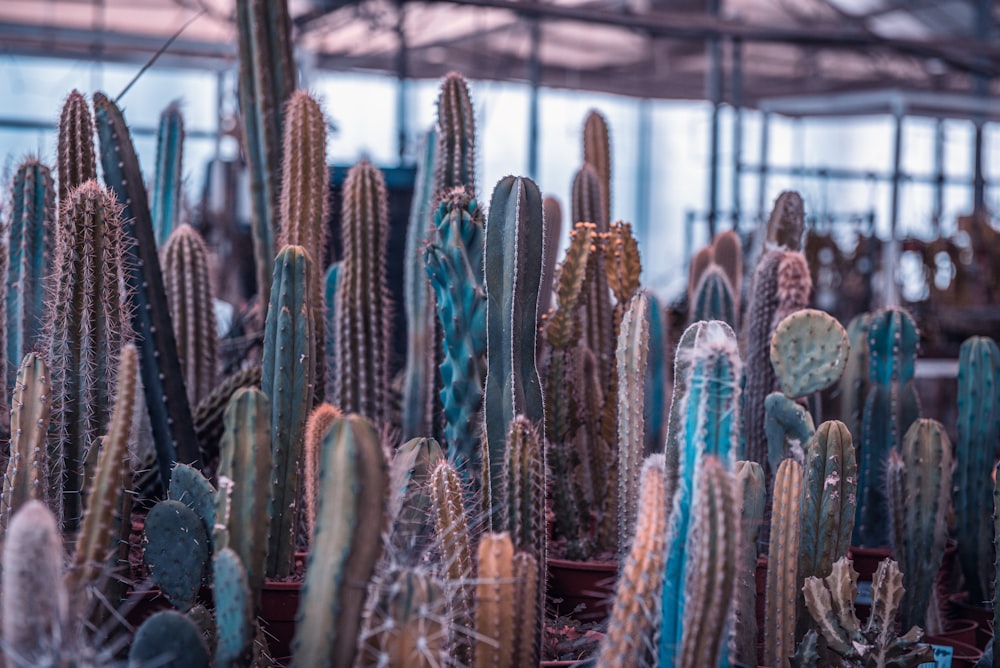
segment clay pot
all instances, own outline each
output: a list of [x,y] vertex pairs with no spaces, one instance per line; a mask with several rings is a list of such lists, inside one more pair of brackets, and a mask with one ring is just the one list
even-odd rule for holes
[[854,570],[858,573],[858,577],[859,581],[864,581],[871,582],[879,564],[884,560],[893,556],[891,549],[887,548],[871,548],[855,547],[853,546],[849,548],[849,555],[853,563]]
[[977,636],[979,627],[978,623],[973,620],[963,619],[949,621],[946,630],[942,633],[936,635],[939,637],[946,637],[970,645],[978,647],[977,642]]
[[560,599],[552,602],[558,615],[574,618],[582,622],[600,622],[607,618],[610,614],[614,598],[614,592],[618,571],[618,563],[614,561],[577,561],[549,558],[547,562],[548,568],[548,595],[550,599]]
[[282,665],[287,665],[291,658],[291,646],[295,631],[295,620],[298,609],[302,583],[294,582],[266,581],[262,591],[260,621],[268,643],[269,651],[273,659]]

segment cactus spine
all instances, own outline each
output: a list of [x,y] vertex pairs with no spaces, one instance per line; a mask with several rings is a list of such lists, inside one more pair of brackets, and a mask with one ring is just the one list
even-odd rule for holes
[[182,164],[184,133],[184,125],[179,103],[175,101],[166,107],[160,116],[157,137],[156,166],[152,188],[150,213],[158,247],[164,245],[180,222],[182,183]]
[[365,584],[370,578],[379,555],[387,501],[387,478],[384,457],[378,437],[372,424],[359,415],[348,415],[334,422],[324,439],[320,475],[322,489],[318,495],[319,505],[296,624],[293,666],[348,666],[353,662],[356,652],[365,595]]
[[315,528],[315,520],[319,502],[318,493],[320,486],[319,474],[322,455],[322,447],[327,433],[332,427],[334,421],[341,417],[341,412],[334,405],[327,403],[322,403],[312,411],[306,424],[304,435],[304,464],[303,469],[304,481],[302,486],[305,492],[305,512],[307,533],[310,540]]
[[444,587],[432,575],[416,568],[404,568],[389,573],[379,590],[368,618],[358,659],[355,665],[402,666],[417,668],[436,668],[447,664],[447,634]]
[[645,378],[648,332],[648,302],[645,295],[639,293],[630,302],[623,318],[618,340],[617,367],[618,389],[618,522],[619,555],[623,558],[632,539],[632,529],[635,522],[637,500],[639,495],[639,478],[644,446]]
[[435,527],[443,557],[443,573],[448,583],[449,611],[452,654],[462,665],[471,665],[473,657],[472,638],[467,630],[473,628],[474,587],[471,582],[473,567],[469,528],[464,505],[462,485],[459,475],[447,461],[441,461],[432,472],[430,486],[432,509]]
[[270,305],[265,325],[263,360],[262,388],[271,403],[272,455],[275,484],[272,504],[267,573],[273,577],[288,577],[294,563],[295,529],[298,510],[299,481],[305,423],[312,404],[315,378],[315,313],[311,301],[310,281],[312,265],[306,249],[300,246],[285,246],[276,258]]
[[985,601],[989,593],[990,573],[990,483],[989,472],[992,468],[1000,435],[1000,385],[997,378],[1000,373],[1000,350],[992,339],[984,337],[972,337],[963,343],[960,350],[958,381],[958,435],[955,457],[957,463],[954,500],[958,527],[957,531],[959,558],[972,601]]
[[93,123],[86,99],[78,90],[73,90],[66,100],[61,111],[58,132],[58,200],[60,208],[64,208],[69,200],[71,192],[84,183],[97,178],[96,161],[93,136],[94,132]]
[[516,415],[524,415],[534,426],[544,423],[543,401],[540,382],[535,360],[537,321],[537,300],[542,267],[544,236],[541,195],[536,185],[529,179],[509,176],[497,183],[492,197],[486,234],[485,272],[488,369],[484,395],[486,443],[489,460],[482,465],[489,471],[489,489],[484,490],[484,498],[490,499],[495,513],[502,504],[500,478],[502,471],[507,427]]
[[801,464],[789,458],[782,461],[775,477],[767,577],[765,644],[765,664],[771,666],[788,666],[795,649],[796,607],[799,592],[798,559],[800,541],[801,501],[803,485],[803,472]]
[[391,338],[391,306],[386,280],[386,251],[388,239],[387,193],[382,172],[365,160],[350,169],[343,187],[344,194],[341,220],[344,255],[337,277],[336,317],[335,394],[332,402],[345,412],[357,412],[367,417],[377,425],[384,425],[388,419],[388,361]]
[[208,263],[208,251],[200,234],[188,224],[177,226],[166,241],[162,249],[163,276],[169,308],[189,402],[192,406],[197,405],[210,394],[216,385],[217,353],[217,330]]
[[4,478],[2,496],[0,500],[0,536],[5,534],[11,515],[32,499],[44,500],[52,492],[46,488],[45,474],[48,464],[46,460],[46,437],[49,425],[51,404],[49,372],[44,360],[34,353],[28,353],[21,364],[14,387],[10,416],[11,436],[10,453]]

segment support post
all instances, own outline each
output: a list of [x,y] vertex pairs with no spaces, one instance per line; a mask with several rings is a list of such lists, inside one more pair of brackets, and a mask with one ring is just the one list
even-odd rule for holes
[[742,40],[736,38],[732,43],[732,102],[734,114],[733,126],[732,209],[732,228],[738,232],[742,210],[741,186],[742,178],[742,151],[743,129],[742,86]]
[[531,178],[537,181],[539,176],[539,90],[541,83],[540,45],[541,39],[541,23],[539,18],[533,18],[531,22],[529,72],[530,83],[528,157],[528,173]]
[[636,204],[635,223],[636,235],[640,248],[649,248],[651,240],[650,193],[651,176],[652,118],[652,101],[646,98],[639,100],[637,132],[638,149],[637,153]]
[[890,221],[890,236],[884,246],[883,259],[884,280],[883,285],[883,306],[898,306],[900,302],[899,286],[896,277],[900,250],[898,235],[899,201],[901,178],[903,127],[905,111],[901,102],[894,106],[893,113],[895,127],[893,145],[893,164],[891,186]]
[[941,225],[943,214],[943,200],[945,179],[944,166],[945,122],[943,118],[938,118],[935,125],[934,146],[934,174],[932,228],[935,236],[940,236]]
[[767,179],[769,168],[769,144],[770,112],[763,112],[761,122],[760,152],[759,167],[758,196],[757,208],[759,217],[761,222],[766,220],[767,212],[765,208],[766,204],[767,188]]
[[397,90],[396,120],[397,132],[398,156],[400,165],[405,163],[408,141],[407,123],[408,107],[407,103],[408,91],[408,44],[405,29],[405,0],[399,0],[397,7],[397,23],[395,29],[398,41],[396,57],[396,67],[398,83]]

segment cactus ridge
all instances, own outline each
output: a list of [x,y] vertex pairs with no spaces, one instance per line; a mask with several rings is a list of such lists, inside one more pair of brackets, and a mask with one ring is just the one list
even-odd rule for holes
[[645,295],[640,293],[631,299],[623,319],[618,341],[617,365],[618,389],[618,523],[619,556],[625,557],[632,539],[632,530],[635,523],[645,436],[644,425],[645,401],[645,378],[649,332],[648,327],[648,301]]
[[86,98],[77,90],[73,90],[66,99],[61,111],[58,132],[58,201],[61,209],[69,201],[72,191],[84,183],[97,178],[96,159],[94,144],[94,131],[93,122]]
[[735,328],[738,324],[738,307],[734,289],[725,271],[719,266],[713,263],[708,266],[702,274],[693,292],[693,300],[690,306],[689,322],[720,320],[728,323]]
[[668,326],[665,313],[659,299],[652,292],[647,292],[648,345],[644,392],[645,402],[644,424],[646,436],[645,453],[663,452],[665,443],[667,419],[669,408],[666,399],[668,351]]
[[779,322],[771,339],[770,359],[782,391],[788,398],[797,399],[825,389],[838,381],[844,371],[850,350],[847,332],[837,320],[825,312],[813,309],[802,309],[792,314]]
[[323,444],[327,434],[331,429],[335,420],[342,416],[340,410],[328,403],[321,403],[310,414],[305,427],[304,442],[303,488],[305,493],[305,512],[308,535],[310,539],[315,528],[315,520],[319,502],[318,493],[320,484],[319,475]]
[[0,536],[5,535],[12,514],[32,499],[46,500],[52,492],[46,486],[46,471],[48,467],[46,456],[46,439],[49,427],[51,408],[51,388],[48,368],[42,357],[29,352],[24,358],[18,372],[12,397],[10,417],[11,432],[10,453],[3,481],[3,490],[0,499]]
[[388,557],[394,565],[416,566],[425,558],[427,551],[431,548],[434,536],[434,518],[432,510],[431,479],[432,473],[445,456],[440,444],[433,438],[417,438],[406,442],[397,449],[390,464],[388,513],[389,521],[388,546]]
[[804,205],[801,195],[793,191],[784,191],[777,197],[766,227],[766,241],[771,244],[794,251],[801,250],[804,227]]
[[765,625],[765,664],[772,666],[789,666],[788,661],[794,652],[796,625],[796,608],[801,579],[798,573],[798,558],[800,543],[801,500],[803,485],[803,472],[801,464],[790,458],[782,461],[775,476],[768,562]]
[[756,613],[756,589],[755,576],[757,564],[757,540],[765,509],[766,497],[763,469],[758,462],[737,461],[734,468],[736,496],[740,514],[740,544],[738,548],[738,578],[733,630],[733,659],[748,666],[757,661],[757,643],[758,633]]
[[157,245],[163,246],[180,222],[182,191],[182,163],[184,135],[184,123],[179,101],[174,101],[166,107],[160,115],[157,136],[156,165],[151,192],[150,212]]
[[[606,120],[602,114],[595,110],[590,110],[585,120],[583,136],[584,162],[593,165],[598,176],[601,189],[601,207],[605,221],[610,221],[611,187],[611,177],[612,161],[609,130]],[[583,218],[573,221],[586,220],[597,223],[596,219]]]
[[449,72],[441,84],[438,102],[437,160],[435,170],[435,191],[439,194],[458,188],[468,189],[470,195],[474,195],[476,171],[475,160],[475,120],[467,84],[464,78],[456,72]]

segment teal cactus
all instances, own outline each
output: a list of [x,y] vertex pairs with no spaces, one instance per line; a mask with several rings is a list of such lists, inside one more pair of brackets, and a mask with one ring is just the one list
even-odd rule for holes
[[871,315],[866,312],[852,319],[847,328],[850,353],[840,382],[840,414],[850,430],[853,441],[860,444],[861,428],[864,406],[870,385],[868,378],[868,331]]
[[446,439],[449,458],[468,480],[474,480],[481,467],[479,460],[479,443],[481,436],[481,424],[477,417],[481,409],[483,388],[486,372],[486,298],[483,267],[485,229],[483,213],[478,203],[463,191],[455,190],[440,205],[434,215],[436,237],[425,249],[427,275],[434,290],[444,350],[440,371],[441,386],[440,399],[444,409]]
[[166,107],[160,115],[157,136],[156,167],[151,188],[151,204],[150,209],[157,245],[162,247],[180,223],[183,179],[182,164],[184,135],[184,121],[179,102],[175,101]]
[[325,436],[319,478],[322,486],[316,520],[296,624],[292,666],[351,665],[356,654],[366,587],[380,553],[388,496],[386,466],[378,435],[370,422],[358,415],[348,415],[335,421]]
[[252,231],[259,305],[263,311],[269,303],[269,292],[272,282],[271,274],[276,250],[276,235],[278,228],[278,208],[282,159],[285,103],[297,86],[291,35],[291,23],[287,0],[238,0],[236,7],[240,67],[239,88],[244,147],[248,159],[252,200]]
[[155,613],[138,628],[129,651],[129,666],[136,668],[152,664],[166,668],[207,668],[210,664],[210,653],[197,624],[190,618],[176,611],[166,610]]
[[647,457],[642,467],[636,526],[616,588],[615,598],[606,634],[601,646],[598,661],[599,665],[655,666],[657,649],[653,639],[660,623],[660,600],[666,553],[665,549],[668,524],[667,479],[663,454]]
[[890,453],[886,483],[891,521],[892,547],[904,576],[906,591],[901,601],[900,612],[903,629],[914,625],[924,627],[936,575],[940,569],[948,536],[948,516],[950,508],[954,462],[950,440],[940,422],[928,419],[919,419],[912,424],[903,437],[901,448]]
[[157,503],[149,513],[145,521],[147,542],[144,552],[144,559],[150,570],[151,577],[175,606],[184,612],[193,606],[204,579],[206,567],[209,563],[209,538],[201,518],[183,502],[168,499]]
[[208,260],[208,250],[200,234],[190,225],[177,225],[161,249],[164,285],[186,388],[190,405],[197,405],[209,395],[216,386],[217,366],[217,330]]
[[683,621],[683,631],[678,666],[718,666],[723,656],[729,657],[726,647],[726,631],[737,590],[737,558],[740,542],[740,524],[732,477],[722,460],[714,455],[707,455],[700,466],[693,509],[694,516],[688,546],[691,556],[686,565],[685,582],[685,597],[687,604]]
[[[691,527],[697,476],[705,457],[711,455],[719,458],[727,470],[739,456],[739,408],[741,363],[734,333],[728,325],[718,320],[694,326],[693,345],[678,354],[687,358],[685,393],[682,397],[678,429],[683,430],[678,442],[684,445],[677,454],[678,478],[673,499],[670,531],[668,535],[668,555],[663,590],[663,615],[659,643],[660,665],[670,665],[675,651],[681,644],[683,621],[686,617],[687,598],[683,590],[688,561],[687,542]],[[667,454],[667,465],[669,471],[671,455]]]
[[767,666],[788,666],[790,657],[794,654],[796,626],[797,602],[801,581],[798,570],[801,522],[801,501],[803,486],[803,466],[793,459],[789,458],[782,461],[775,476],[768,562],[766,599],[764,660]]
[[295,534],[304,431],[313,398],[315,375],[315,311],[312,306],[310,283],[312,264],[307,251],[301,246],[285,246],[276,258],[270,304],[265,324],[262,383],[262,389],[270,400],[272,437],[271,441],[274,476],[267,573],[272,577],[288,577],[294,564]]
[[799,399],[827,388],[839,380],[846,366],[850,350],[848,334],[836,319],[825,312],[813,309],[801,309],[779,321],[772,336],[770,344],[770,359],[779,385],[784,395],[792,399]]
[[253,636],[252,602],[246,571],[237,554],[231,548],[225,548],[217,553],[213,559],[213,596],[215,605],[216,645],[214,654],[215,664],[220,668],[235,668],[242,665],[247,665],[248,654]]
[[[993,496],[994,502],[993,521],[994,543],[994,599],[993,615],[994,629],[1000,622],[1000,473],[997,466],[993,467]],[[994,653],[994,668],[1000,661],[1000,653]]]
[[434,190],[434,174],[437,152],[437,134],[432,128],[422,140],[407,230],[404,264],[404,304],[407,326],[407,352],[403,383],[401,436],[405,439],[433,435],[437,401],[435,390],[437,384],[436,353],[436,331],[434,317],[434,295],[426,272],[423,248],[426,241],[431,236],[432,198],[436,197]]
[[7,235],[7,269],[4,276],[3,292],[5,307],[4,321],[7,367],[5,390],[14,385],[18,365],[26,354],[40,345],[45,308],[45,282],[52,269],[56,230],[55,189],[49,168],[34,159],[28,159],[19,166],[14,177]]
[[59,121],[57,146],[58,156],[58,201],[60,208],[65,207],[73,190],[84,183],[97,178],[96,159],[94,145],[94,131],[93,122],[86,99],[78,90],[73,90],[67,98],[62,108]]
[[509,176],[499,181],[493,193],[486,230],[485,272],[487,339],[487,373],[484,396],[485,435],[489,458],[482,466],[489,471],[490,488],[483,491],[496,510],[502,503],[500,479],[503,465],[507,428],[515,415],[524,415],[531,423],[541,426],[544,422],[543,400],[536,362],[537,301],[541,275],[544,235],[541,194],[531,179]]
[[735,291],[726,272],[719,265],[711,264],[702,274],[694,290],[692,302],[689,306],[689,323],[705,320],[723,320],[735,328],[738,322],[738,304]]
[[131,325],[138,342],[142,383],[151,424],[159,471],[165,488],[168,484],[171,467],[176,460],[197,466],[200,460],[190,407],[188,402],[159,262],[143,178],[125,120],[119,108],[103,94],[97,93],[94,98],[96,124],[101,144],[101,160],[105,181],[123,206],[126,268],[125,281],[132,300]]
[[859,466],[859,492],[854,543],[865,547],[879,547],[889,545],[888,509],[884,481],[890,450],[899,447],[904,433],[919,416],[919,401],[912,381],[919,335],[913,320],[907,312],[899,309],[886,309],[872,316],[868,339],[870,388],[864,409],[860,449],[863,459]]
[[466,80],[457,72],[450,72],[442,82],[438,99],[437,158],[435,165],[434,196],[442,196],[454,188],[467,188],[469,196],[474,196],[476,172],[475,161],[475,120]]
[[793,191],[783,191],[776,200],[766,226],[766,241],[774,246],[781,247],[794,251],[802,250],[802,238],[804,230],[804,205],[801,195]]
[[618,392],[618,523],[619,555],[623,558],[627,554],[635,521],[639,491],[639,478],[642,464],[645,441],[644,419],[645,407],[645,376],[649,335],[647,311],[649,307],[646,295],[639,293],[630,301],[622,322],[618,339],[617,364]]
[[[595,110],[590,110],[585,118],[583,137],[583,144],[584,162],[592,165],[599,178],[603,216],[603,221],[610,221],[611,199],[611,183],[612,161],[610,135],[606,119],[601,113]],[[573,222],[585,221],[598,223],[598,219],[578,219]]]
[[391,304],[386,281],[386,251],[388,239],[388,216],[387,193],[382,172],[366,160],[350,168],[344,184],[341,222],[344,256],[337,274],[336,313],[334,388],[333,403],[343,411],[360,413],[379,425],[385,425],[389,418],[389,393],[388,361],[391,338]]
[[56,289],[47,305],[45,339],[51,360],[54,437],[49,440],[49,488],[53,490],[53,502],[67,530],[76,531],[81,515],[84,483],[97,458],[97,440],[103,434],[110,415],[119,352],[130,335],[126,295],[120,290],[124,273],[122,212],[111,193],[91,180],[75,190],[63,210],[65,230],[59,237],[53,280]]
[[954,501],[957,520],[958,553],[971,601],[985,601],[989,594],[991,577],[990,505],[989,500],[991,484],[990,476],[1000,435],[1000,386],[997,381],[1000,370],[1000,350],[992,339],[984,337],[972,337],[961,344],[958,377],[958,433],[955,456],[956,463]]
[[183,503],[193,510],[201,520],[207,534],[211,540],[215,525],[216,490],[204,475],[196,468],[183,464],[177,464],[174,468],[168,492],[168,498]]
[[667,418],[669,414],[669,405],[667,401],[667,379],[669,359],[667,351],[669,347],[668,338],[668,325],[664,309],[659,299],[651,293],[647,292],[648,344],[644,397],[645,453],[663,452],[666,435]]
[[792,455],[794,445],[801,449],[816,430],[811,414],[799,403],[789,398],[781,392],[773,392],[765,399],[765,432],[767,436],[767,463],[770,469],[776,471],[778,466],[784,458]]
[[323,295],[324,309],[323,325],[324,329],[324,358],[325,362],[324,375],[324,398],[332,401],[336,394],[336,382],[337,330],[338,326],[336,304],[338,279],[340,275],[341,262],[334,262],[328,268],[324,277],[324,291]]
[[757,565],[757,540],[765,509],[766,493],[762,466],[757,462],[737,461],[734,468],[734,473],[737,501],[740,505],[740,542],[738,550],[737,576],[738,580],[733,628],[733,659],[746,665],[754,665],[757,660],[758,631],[756,613],[756,587],[755,576]]
[[46,488],[46,440],[50,419],[51,409],[50,382],[48,369],[42,357],[29,352],[24,358],[19,369],[14,386],[10,414],[11,435],[9,455],[0,498],[0,536],[5,534],[12,514],[32,499],[45,500],[51,491]]

